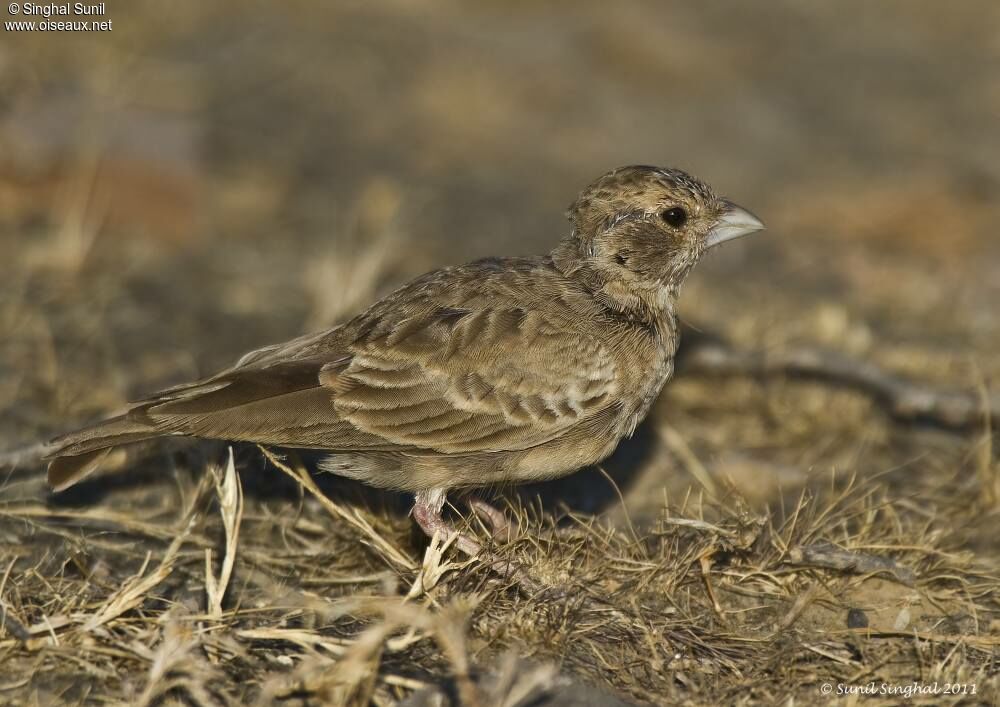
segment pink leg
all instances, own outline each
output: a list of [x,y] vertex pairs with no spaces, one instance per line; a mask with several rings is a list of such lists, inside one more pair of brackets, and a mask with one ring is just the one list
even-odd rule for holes
[[468,500],[468,505],[480,518],[487,526],[495,540],[502,542],[511,542],[513,533],[511,525],[503,512],[485,501],[474,497]]
[[428,491],[421,491],[416,493],[412,514],[417,523],[428,537],[433,537],[436,531],[445,539],[456,535],[455,545],[460,551],[471,557],[479,556],[483,547],[474,539],[465,534],[458,531],[441,517],[441,511],[446,500],[446,489],[433,489]]
[[[416,493],[412,514],[419,526],[431,538],[436,532],[445,538],[455,536],[454,544],[461,552],[470,557],[477,557],[483,555],[483,547],[478,541],[466,534],[458,531],[441,517],[441,511],[446,499],[446,489],[434,489]],[[506,579],[514,582],[520,586],[522,590],[530,594],[536,594],[543,588],[537,582],[531,579],[516,565],[506,562],[498,563],[494,562],[490,564],[492,570]],[[488,511],[475,508],[479,504],[469,503],[478,512],[486,512],[491,525],[508,529],[508,524],[502,513],[488,504],[479,501]],[[494,525],[498,515],[499,521]]]

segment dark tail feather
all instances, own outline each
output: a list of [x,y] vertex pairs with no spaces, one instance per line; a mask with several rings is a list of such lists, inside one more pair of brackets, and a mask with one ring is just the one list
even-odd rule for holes
[[53,440],[46,458],[50,460],[47,479],[55,490],[65,489],[95,470],[112,447],[165,435],[178,434],[237,440],[279,442],[286,431],[280,425],[288,425],[295,434],[289,441],[302,436],[302,430],[315,430],[324,424],[329,428],[343,424],[331,405],[330,393],[320,385],[319,376],[324,363],[320,359],[276,363],[264,369],[234,370],[201,382],[177,386],[138,403],[124,414]]
[[57,492],[66,489],[96,470],[112,448],[120,445],[156,437],[162,434],[147,424],[130,420],[124,415],[100,423],[96,425],[55,439],[47,458],[51,460],[48,469],[48,482]]
[[61,491],[73,485],[97,469],[106,456],[111,452],[111,446],[79,455],[59,457],[52,460],[49,465],[47,478],[50,485],[55,491]]

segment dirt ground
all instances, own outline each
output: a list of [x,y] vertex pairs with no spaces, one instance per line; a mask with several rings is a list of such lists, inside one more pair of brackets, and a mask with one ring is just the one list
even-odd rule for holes
[[[102,473],[61,495],[48,492],[39,464],[0,469],[0,704],[369,705],[861,704],[996,704],[1000,697],[1000,465],[996,433],[1000,355],[1000,4],[989,2],[568,3],[389,0],[383,3],[106,3],[110,33],[3,32],[0,49],[0,448],[19,448],[108,414],[141,394],[225,367],[248,349],[334,324],[416,274],[478,256],[546,252],[567,229],[562,212],[582,186],[612,166],[645,162],[686,168],[762,217],[769,230],[711,253],[686,284],[680,305],[687,332],[678,370],[645,425],[601,467],[538,486],[486,490],[516,522],[517,533],[472,563],[423,539],[407,515],[409,498],[310,472],[316,458],[240,446],[201,442],[163,442],[118,453]],[[544,590],[526,595],[500,581],[489,565],[508,560],[528,566]],[[453,515],[488,540],[459,497]]]

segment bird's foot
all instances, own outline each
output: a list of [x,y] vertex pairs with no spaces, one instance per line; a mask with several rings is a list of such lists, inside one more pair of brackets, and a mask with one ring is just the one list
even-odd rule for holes
[[[536,579],[520,565],[509,560],[486,557],[483,546],[477,539],[458,530],[442,518],[441,512],[446,500],[447,489],[433,489],[428,491],[417,492],[412,514],[421,529],[432,539],[437,532],[445,539],[454,537],[454,545],[465,555],[483,561],[491,571],[510,583],[527,596],[542,596],[563,601],[580,601],[585,605],[606,610],[609,605],[602,600],[590,597],[580,597],[579,591],[568,587],[549,585]],[[468,505],[490,529],[494,537],[510,535],[512,527],[503,512],[480,499],[470,499]]]
[[503,511],[483,500],[478,498],[470,498],[467,503],[470,509],[481,519],[496,542],[508,543],[512,541],[515,534],[514,530]]
[[417,523],[427,536],[433,538],[436,532],[446,539],[455,536],[454,544],[462,553],[474,558],[482,553],[482,546],[477,540],[466,533],[461,532],[443,519],[441,512],[446,499],[446,491],[442,489],[433,489],[429,491],[421,491],[416,493],[412,514]]
[[[433,489],[416,493],[412,514],[417,523],[428,537],[434,537],[436,532],[445,538],[455,537],[454,544],[461,552],[470,557],[476,557],[486,560],[482,544],[469,534],[459,531],[442,518],[441,512],[446,500],[446,489]],[[490,528],[494,536],[510,533],[510,525],[502,512],[482,501],[475,499],[469,502],[470,507],[479,515]],[[538,591],[538,583],[530,579],[520,567],[508,561],[489,562],[491,569],[504,578],[514,582],[527,592],[532,593]]]

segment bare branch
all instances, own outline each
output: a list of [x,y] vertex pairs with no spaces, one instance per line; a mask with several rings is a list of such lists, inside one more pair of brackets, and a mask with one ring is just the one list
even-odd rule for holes
[[788,560],[791,564],[847,571],[859,574],[888,573],[904,584],[912,586],[915,581],[915,574],[911,569],[898,564],[890,558],[845,550],[826,542],[789,549]]
[[781,376],[826,382],[852,389],[870,396],[890,415],[898,420],[930,422],[946,428],[968,428],[1000,420],[1000,393],[989,393],[985,396],[973,391],[943,390],[899,376],[883,369],[871,362],[851,358],[833,351],[807,347],[773,351],[739,351],[719,338],[688,329],[685,333],[687,339],[677,359],[677,372],[687,374]]

